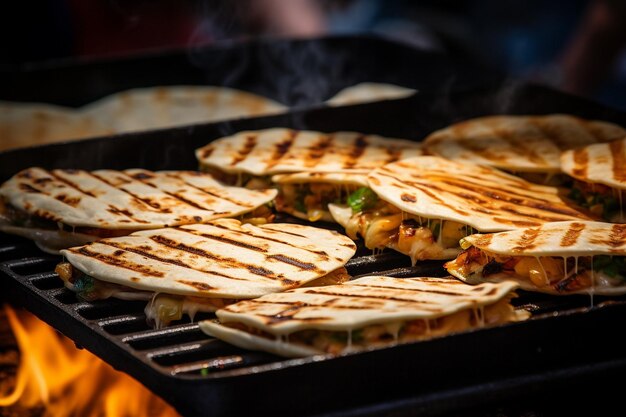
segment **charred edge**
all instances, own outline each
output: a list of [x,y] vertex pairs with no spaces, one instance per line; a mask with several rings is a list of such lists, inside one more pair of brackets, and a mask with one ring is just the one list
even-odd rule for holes
[[202,159],[206,159],[209,158],[212,154],[214,150],[214,148],[212,147],[207,147],[209,148],[204,148],[200,153]]
[[401,200],[405,202],[408,202],[415,203],[417,200],[416,196],[407,193],[403,193],[401,196]]
[[285,255],[276,254],[274,255],[269,255],[265,257],[269,260],[275,260],[295,266],[303,270],[309,270],[322,271],[316,267],[313,263],[303,262]]
[[574,163],[573,175],[580,178],[586,178],[587,174],[589,158],[588,151],[584,148],[572,150]]
[[[292,242],[287,242],[277,239],[261,235],[251,235],[256,238],[290,246],[294,246]],[[214,227],[236,233],[245,236],[250,236],[242,231],[236,229],[232,229],[221,225],[215,224],[211,224],[212,227]],[[314,250],[303,247],[298,247],[298,249],[306,251],[312,253],[316,254],[324,258],[328,258],[328,254],[324,251],[318,250]],[[270,232],[286,234],[308,239],[308,237],[284,231],[278,231],[271,229],[264,228],[263,230],[266,232]],[[197,234],[190,230],[180,229],[181,230],[193,234]],[[347,246],[352,248],[352,246]]]
[[309,152],[305,159],[305,166],[310,167],[315,166],[324,155],[331,144],[333,140],[333,135],[329,134],[321,137],[318,142],[309,147]]
[[363,154],[368,144],[367,140],[365,135],[359,135],[355,140],[353,146],[347,156],[348,160],[344,164],[344,168],[353,168],[357,164],[358,160]]
[[156,271],[144,265],[137,264],[121,259],[90,251],[87,247],[82,247],[77,249],[69,249],[71,252],[78,253],[85,256],[93,258],[107,264],[140,273],[144,275],[160,278],[164,277],[164,272]]
[[178,282],[182,284],[190,286],[200,291],[210,291],[215,289],[215,288],[205,283],[195,281],[179,280],[175,280]]
[[536,246],[535,241],[538,237],[541,231],[541,228],[536,228],[532,229],[528,229],[524,231],[522,235],[518,241],[516,246],[512,248],[512,252],[521,252],[525,250],[531,249]]
[[571,246],[575,244],[582,233],[586,226],[581,223],[572,223],[565,234],[561,240],[560,244],[562,247],[566,247]]
[[132,178],[140,181],[145,180],[153,179],[155,176],[155,174],[151,173],[144,172],[144,171],[132,174],[125,171],[124,172],[125,174]]
[[[54,171],[50,171],[49,173],[54,179],[67,185],[81,193],[87,195],[91,197],[97,198],[97,196],[90,192],[82,189],[76,184],[73,182],[65,179],[54,173]],[[71,174],[78,172],[79,171],[73,170],[60,170],[63,172]]]
[[612,164],[613,176],[615,180],[622,182],[626,182],[626,156],[624,150],[624,140],[617,140],[619,141],[614,141],[609,144],[610,149],[612,157]]
[[618,247],[624,245],[626,242],[626,225],[622,224],[614,224],[611,229],[609,236],[609,240],[608,244],[613,247]]
[[232,166],[236,165],[240,162],[246,159],[247,157],[252,151],[255,147],[257,143],[257,137],[254,135],[248,135],[244,144],[242,148],[237,151],[237,155],[235,156],[230,164]]

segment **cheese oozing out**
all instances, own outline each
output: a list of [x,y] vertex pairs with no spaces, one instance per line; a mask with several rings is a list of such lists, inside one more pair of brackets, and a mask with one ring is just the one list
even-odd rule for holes
[[454,221],[422,217],[405,212],[380,199],[375,207],[355,213],[350,207],[330,204],[329,209],[335,220],[344,227],[348,236],[356,240],[360,235],[364,240],[365,246],[370,250],[389,248],[410,256],[413,264],[418,260],[433,260],[454,258],[461,250],[459,246],[459,240],[477,231],[471,227]]
[[360,187],[357,185],[321,182],[308,182],[306,183],[292,183],[278,184],[279,193],[275,201],[277,210],[288,212],[311,221],[333,221],[333,217],[328,210],[328,205],[333,203],[338,204],[345,204],[349,195]]
[[486,280],[512,279],[520,283],[521,288],[557,294],[563,294],[587,292],[609,292],[613,289],[626,286],[626,258],[619,256],[573,256],[569,257],[539,256],[517,256],[497,254],[471,246],[465,250],[454,260],[447,262],[444,266],[452,274],[469,282],[480,282]]

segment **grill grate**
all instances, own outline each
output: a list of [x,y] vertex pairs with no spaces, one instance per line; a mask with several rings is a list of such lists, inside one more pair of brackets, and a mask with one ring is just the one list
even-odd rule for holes
[[[242,350],[204,336],[195,324],[184,321],[162,330],[153,330],[145,324],[144,303],[111,300],[84,302],[63,287],[53,270],[60,257],[42,254],[33,243],[21,238],[0,234],[0,274],[2,297],[24,307],[119,370],[127,372],[170,403],[183,415],[246,415],[264,413],[278,415],[373,415],[406,413],[432,415],[500,401],[532,397],[568,398],[601,392],[608,385],[599,383],[607,373],[617,376],[626,371],[626,341],[614,336],[626,313],[626,298],[595,298],[593,308],[588,296],[553,297],[523,293],[513,302],[531,310],[534,316],[528,321],[333,358],[323,356],[286,360],[267,354]],[[323,130],[358,130],[390,136],[416,138],[455,119],[507,111],[511,114],[565,112],[626,124],[623,114],[546,89],[522,88],[507,91],[508,105],[503,109],[501,96],[494,92],[480,91],[447,97],[444,113],[431,96],[334,109],[321,109],[280,116],[127,135],[113,140],[101,139],[0,153],[0,176],[2,180],[32,164],[48,168],[71,167],[90,169],[142,166],[148,169],[193,169],[196,164],[191,151],[215,138],[236,131],[281,126]],[[407,258],[390,251],[373,256],[361,249],[347,267],[354,277],[374,272],[399,277],[442,274],[439,262],[425,262],[411,268]],[[594,381],[593,387],[586,386],[584,381]]]

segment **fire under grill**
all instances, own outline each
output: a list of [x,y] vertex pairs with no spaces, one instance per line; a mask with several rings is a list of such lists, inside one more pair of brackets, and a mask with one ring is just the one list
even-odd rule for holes
[[[184,416],[269,414],[278,415],[399,415],[406,413],[434,415],[513,401],[540,401],[547,398],[570,398],[577,395],[607,395],[606,382],[626,371],[626,341],[617,334],[626,315],[626,297],[595,297],[581,296],[553,297],[522,292],[514,303],[533,312],[528,321],[337,357],[320,356],[287,360],[268,354],[243,350],[204,335],[195,324],[184,321],[156,331],[148,326],[143,311],[145,303],[114,300],[83,302],[63,286],[53,269],[62,258],[44,254],[30,241],[0,233],[0,287],[5,300],[24,307],[116,368],[133,376],[171,404]],[[193,169],[197,165],[192,150],[220,136],[243,130],[279,126],[327,131],[350,130],[416,139],[428,132],[458,119],[487,114],[537,114],[563,112],[625,124],[625,115],[582,100],[539,87],[517,86],[504,90],[481,90],[445,96],[418,95],[412,98],[343,108],[299,111],[287,115],[141,133],[0,153],[0,180],[4,180],[25,167],[100,169],[104,168]],[[373,273],[398,277],[444,275],[440,262],[421,262],[411,268],[408,258],[391,251],[373,256],[361,247],[347,267],[353,277]],[[213,315],[197,315],[196,321]]]

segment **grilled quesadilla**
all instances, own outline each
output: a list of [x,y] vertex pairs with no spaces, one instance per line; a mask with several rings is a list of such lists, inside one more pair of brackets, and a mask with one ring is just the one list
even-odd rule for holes
[[246,92],[223,87],[201,86],[163,86],[124,91],[104,98],[80,108],[71,108],[41,103],[28,103],[0,102],[0,150],[31,145],[39,145],[58,141],[98,136],[230,119],[241,117],[250,117],[283,112],[287,109],[280,104],[268,99]]
[[562,170],[575,179],[570,197],[583,206],[607,220],[621,223],[626,222],[626,218],[623,208],[623,198],[626,187],[626,138],[608,143],[598,144],[564,152],[561,157]]
[[333,218],[328,210],[328,203],[344,204],[355,199],[359,190],[368,187],[366,174],[350,173],[335,173],[303,172],[291,174],[279,174],[272,177],[272,182],[276,184],[279,192],[275,201],[276,211],[288,213],[299,218],[311,221],[320,221],[334,222]]
[[262,221],[259,217],[271,215],[271,211],[264,205],[274,199],[276,190],[250,190],[236,187],[224,186],[207,174],[188,171],[171,171],[153,172],[141,169],[84,171],[58,169],[49,171],[41,168],[30,168],[20,172],[0,186],[0,231],[16,234],[35,240],[42,250],[54,253],[60,249],[93,241],[99,238],[126,235],[135,231],[194,223],[201,223],[217,218],[244,215]]
[[69,263],[59,264],[57,271],[68,287],[82,298],[89,300],[112,297],[151,300],[146,309],[147,318],[159,327],[181,318],[183,313],[193,316],[196,311],[212,311],[234,301],[299,287],[306,284],[324,284],[340,282],[348,278],[344,265],[355,253],[356,247],[350,239],[333,231],[294,224],[267,224],[260,226],[242,224],[234,219],[219,219],[208,223],[137,232],[127,236],[105,239],[90,244],[60,251]]
[[605,295],[626,294],[626,225],[595,222],[575,221],[550,223],[537,227],[493,234],[473,235],[464,238],[462,245],[465,250],[456,259],[445,264],[448,271],[464,281],[473,283],[487,281],[516,280],[523,289],[559,295],[563,294],[590,293]]
[[430,134],[424,141],[424,147],[430,153],[450,159],[473,162],[488,165],[519,174],[530,180],[547,183],[549,177],[560,174],[560,155],[562,151],[599,142],[606,142],[626,136],[626,130],[619,126],[608,122],[582,119],[569,115],[555,114],[543,116],[489,116],[464,121]]
[[432,156],[422,156],[393,163],[372,171],[368,176],[369,189],[365,189],[357,205],[349,207],[330,204],[329,210],[337,222],[345,227],[348,236],[355,239],[360,235],[368,249],[381,249],[388,247],[410,256],[412,261],[430,259],[452,259],[460,252],[459,240],[465,236],[477,232],[488,232],[509,230],[539,225],[549,222],[583,219],[588,220],[591,215],[570,205],[561,195],[561,190],[555,187],[537,185],[490,167],[452,161]]
[[219,321],[200,321],[200,328],[207,334],[243,348],[267,351],[282,356],[294,357],[329,353],[337,354],[422,340],[481,327],[522,320],[528,317],[528,312],[514,310],[510,303],[517,285],[513,281],[472,286],[450,278],[410,278],[402,279],[379,276],[369,276],[333,286],[296,289],[230,305],[216,312]]
[[338,106],[353,105],[363,103],[385,100],[406,98],[416,93],[416,90],[392,84],[364,82],[341,90],[334,96],[325,102],[330,106]]
[[367,173],[371,170],[387,163],[414,156],[422,155],[421,144],[409,140],[385,138],[380,136],[349,132],[324,133],[312,131],[299,131],[283,128],[264,129],[266,130],[240,132],[232,136],[221,138],[195,151],[201,170],[212,173],[226,183],[244,185],[250,188],[267,187],[270,182],[267,176],[283,173],[306,172],[338,172]]

